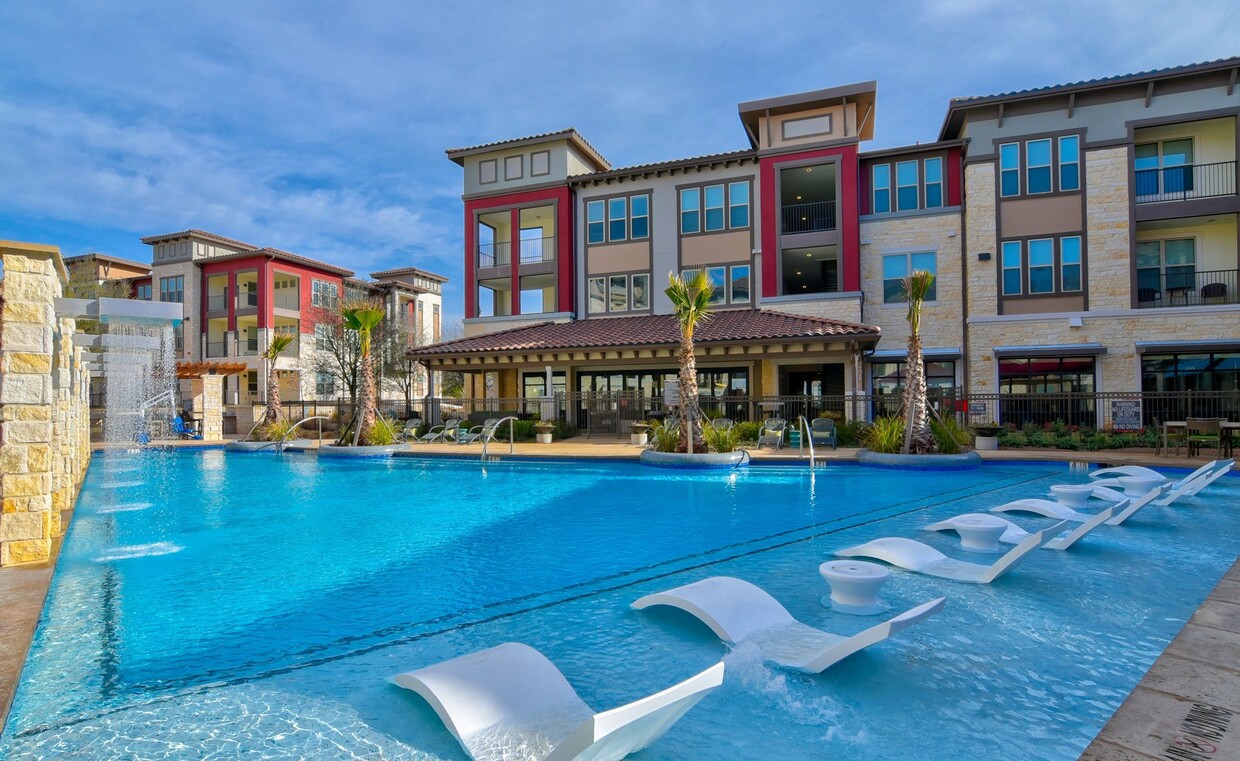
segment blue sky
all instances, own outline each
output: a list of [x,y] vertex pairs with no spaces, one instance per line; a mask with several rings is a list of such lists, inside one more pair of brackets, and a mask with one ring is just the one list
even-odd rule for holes
[[149,262],[149,250],[138,237],[193,227],[338,263],[361,272],[413,264],[451,277],[444,301],[449,320],[462,313],[461,170],[444,157],[444,149],[575,126],[616,166],[747,147],[735,110],[737,102],[871,79],[880,84],[873,149],[935,139],[949,99],[1143,70],[1240,54],[1240,5],[1233,0],[1196,0],[1189,18],[1177,3],[1125,1],[1043,3],[990,0],[843,3],[787,0],[770,9],[754,2],[571,2],[419,3],[406,0],[188,3],[165,0],[90,1],[4,0],[0,13],[0,237],[58,244],[67,255],[94,250]]

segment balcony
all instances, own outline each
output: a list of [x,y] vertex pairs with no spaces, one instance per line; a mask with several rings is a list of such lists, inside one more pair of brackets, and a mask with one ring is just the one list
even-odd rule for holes
[[236,309],[258,308],[258,292],[256,291],[246,291],[238,292],[236,300]]
[[207,307],[208,311],[223,311],[227,309],[227,293],[213,293],[208,295],[207,301],[208,301]]
[[206,344],[206,358],[221,358],[227,356],[227,342],[223,340],[218,341],[208,341]]
[[836,214],[834,201],[817,202],[796,204],[782,206],[782,234],[790,234],[831,231],[836,229]]
[[478,248],[478,268],[485,268],[509,266],[511,262],[511,243],[506,241],[488,244],[480,244]]
[[1231,304],[1240,304],[1240,293],[1237,289],[1239,270],[1194,271],[1184,268],[1172,268],[1186,271],[1138,271],[1138,308],[1142,309]]
[[239,338],[237,342],[238,356],[258,356],[258,339],[255,335],[254,337]]
[[524,239],[520,241],[520,264],[533,264],[553,261],[555,256],[555,240],[553,236],[540,238]]
[[299,294],[295,289],[289,290],[275,290],[274,299],[274,306],[277,308],[295,311],[299,310]]
[[1226,161],[1209,164],[1193,164],[1155,169],[1135,170],[1135,199],[1137,204],[1158,203],[1236,195],[1236,161]]

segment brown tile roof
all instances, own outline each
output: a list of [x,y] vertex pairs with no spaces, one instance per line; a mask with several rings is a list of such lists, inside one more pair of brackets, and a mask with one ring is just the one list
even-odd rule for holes
[[354,272],[337,266],[292,253],[268,247],[263,247],[226,255],[195,260],[195,264],[202,266],[209,263],[232,260],[255,256],[266,256],[276,259],[309,266],[345,277],[353,276]]
[[719,163],[739,162],[749,160],[757,162],[757,152],[753,149],[742,149],[731,151],[630,166],[569,177],[569,183],[576,185],[600,182],[625,177],[637,176],[678,169],[697,168]]
[[259,248],[253,244],[229,238],[198,229],[190,229],[166,234],[147,236],[140,239],[142,243],[150,244],[187,237],[197,237],[222,243],[226,245],[248,249],[254,249]]
[[[559,323],[544,322],[483,335],[450,341],[410,350],[408,356],[426,358],[515,352],[676,345],[680,342],[680,327],[673,314],[608,318],[595,318]],[[716,312],[696,330],[695,343],[702,345],[756,342],[771,340],[815,339],[845,337],[879,337],[879,327],[828,319],[789,314],[765,309],[743,309]]]

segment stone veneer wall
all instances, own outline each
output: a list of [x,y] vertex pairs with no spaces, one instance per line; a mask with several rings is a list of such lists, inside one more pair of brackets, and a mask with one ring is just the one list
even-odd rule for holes
[[861,301],[859,297],[852,296],[844,298],[786,299],[779,297],[762,299],[760,306],[762,309],[790,314],[843,321],[854,323],[862,323],[861,314]]
[[865,222],[861,226],[861,281],[865,299],[861,322],[881,327],[883,337],[877,348],[884,350],[906,349],[909,334],[906,303],[884,304],[883,273],[883,256],[888,254],[922,252],[936,252],[936,300],[924,305],[922,315],[923,346],[927,348],[958,348],[962,346],[964,325],[962,309],[961,266],[961,233],[959,212]]
[[0,567],[49,560],[54,540],[65,532],[61,514],[72,509],[90,457],[89,426],[89,373],[82,367],[82,351],[71,344],[76,321],[56,318],[54,300],[62,294],[67,273],[56,247],[0,241],[0,259],[3,263],[4,292],[0,315],[0,506]]
[[1085,155],[1086,179],[1086,250],[1088,281],[1088,306],[1091,311],[1130,309],[1131,303],[1130,212],[1128,178],[1128,151],[1126,147],[1086,151]]
[[[967,294],[967,315],[997,315],[997,270],[999,255],[997,237],[996,182],[994,161],[965,165],[965,230]],[[990,261],[978,261],[977,255],[983,252],[991,253]],[[981,344],[974,342],[970,331],[970,349]]]

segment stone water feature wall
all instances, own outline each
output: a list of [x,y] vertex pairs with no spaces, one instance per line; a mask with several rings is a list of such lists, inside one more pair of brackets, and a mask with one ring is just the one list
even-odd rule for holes
[[72,346],[75,320],[56,318],[54,299],[62,295],[67,273],[57,247],[0,240],[0,261],[3,267],[3,294],[0,298],[0,522],[0,567],[48,561],[54,541],[64,533],[63,513],[73,508],[90,456],[89,427],[89,372],[82,366],[83,350]]

